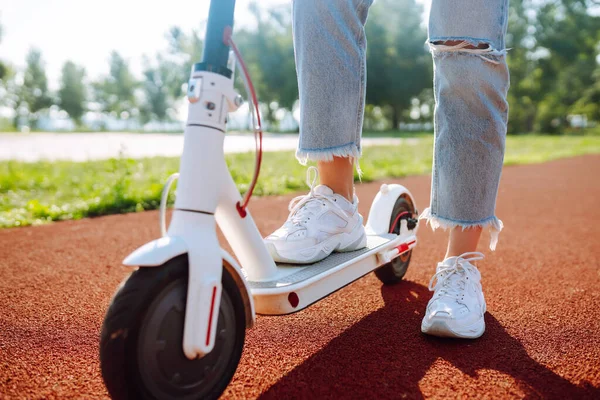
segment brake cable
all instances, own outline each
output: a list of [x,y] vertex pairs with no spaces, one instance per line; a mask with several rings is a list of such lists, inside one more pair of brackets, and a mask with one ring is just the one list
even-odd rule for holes
[[249,99],[249,108],[251,113],[256,149],[256,155],[255,168],[252,180],[246,193],[243,198],[241,204],[238,200],[236,204],[236,208],[239,214],[242,218],[246,217],[247,213],[246,209],[257,183],[262,161],[262,144],[263,134],[258,102],[255,89],[245,63],[240,52],[235,43],[231,35],[231,28],[224,30],[224,42],[231,47],[234,53],[237,65],[241,68],[242,72],[241,76]]

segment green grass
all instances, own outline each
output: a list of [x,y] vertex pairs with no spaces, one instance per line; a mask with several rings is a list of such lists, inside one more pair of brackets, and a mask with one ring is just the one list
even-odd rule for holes
[[509,165],[535,163],[538,163],[566,157],[588,154],[595,154],[600,153],[600,136],[546,136],[525,135],[521,136],[509,136],[507,140],[507,145],[504,164]]
[[433,132],[421,131],[406,131],[393,130],[389,131],[363,131],[362,137],[369,138],[373,137],[380,138],[382,137],[387,138],[416,138],[429,137],[433,136]]
[[[72,162],[48,162],[26,163],[10,161],[0,163],[0,227],[9,227],[42,224],[47,222],[153,209],[158,208],[163,184],[169,175],[178,170],[179,158],[149,158],[140,160],[118,159],[80,163]],[[364,149],[364,155],[360,163],[364,174],[363,181],[370,181],[384,178],[431,173],[433,136],[424,135],[401,146],[369,147]],[[600,136],[510,136],[507,141],[506,164],[536,163],[558,158],[600,152]],[[297,163],[292,152],[264,153],[261,175],[255,194],[260,195],[273,195],[305,190],[305,168]],[[246,192],[253,171],[254,153],[228,155],[227,160],[233,177],[241,192]]]

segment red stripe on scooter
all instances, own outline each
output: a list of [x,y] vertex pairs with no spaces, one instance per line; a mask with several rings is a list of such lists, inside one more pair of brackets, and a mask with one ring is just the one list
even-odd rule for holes
[[408,243],[403,243],[395,247],[398,250],[399,254],[409,250],[409,246],[413,245],[415,242],[416,241],[412,241]]
[[207,334],[206,341],[206,346],[208,346],[210,341],[210,337],[213,318],[215,300],[216,298],[217,287],[215,286],[213,289],[211,304],[210,313],[209,317]]
[[399,244],[401,245],[396,246],[396,250],[397,249],[399,253],[402,253],[408,250],[408,245],[405,243]]

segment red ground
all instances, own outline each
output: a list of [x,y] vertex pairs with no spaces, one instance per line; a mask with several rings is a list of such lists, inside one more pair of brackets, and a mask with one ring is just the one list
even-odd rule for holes
[[[237,373],[224,397],[229,398],[465,398],[600,398],[600,156],[586,156],[544,164],[505,168],[496,211],[505,224],[496,253],[487,252],[489,235],[485,234],[481,247],[489,256],[480,265],[488,306],[486,335],[475,341],[456,341],[425,337],[418,329],[429,295],[427,285],[436,263],[443,254],[445,235],[423,228],[405,281],[393,287],[383,287],[372,273],[304,311],[286,317],[258,317],[257,326],[248,333],[245,351]],[[119,264],[132,249],[158,236],[157,212],[150,212],[52,224],[47,226],[0,231],[0,398],[106,398],[100,375],[97,354],[99,329],[111,295],[128,270]],[[251,208],[264,235],[276,227],[285,217],[289,196],[254,200]],[[429,202],[429,177],[416,177],[399,180],[413,192],[421,209]],[[362,212],[365,216],[379,183],[359,185]]]

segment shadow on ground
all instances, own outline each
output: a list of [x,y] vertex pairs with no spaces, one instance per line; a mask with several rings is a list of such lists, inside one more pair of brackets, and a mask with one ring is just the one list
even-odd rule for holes
[[[435,375],[427,384],[428,389],[442,388],[448,390],[447,385],[454,385],[452,389],[464,394],[468,386],[503,386],[506,394],[529,398],[600,398],[600,390],[590,385],[577,386],[553,372],[530,357],[521,343],[509,335],[489,311],[486,315],[486,333],[482,338],[472,341],[435,338],[421,334],[418,328],[430,294],[425,286],[411,282],[404,281],[396,286],[383,286],[381,290],[386,305],[354,325],[281,379],[260,397],[264,398],[413,398],[424,398],[418,384],[426,375],[434,363],[442,362],[467,374],[474,381],[466,382],[459,377],[451,382],[440,380],[435,383]],[[502,376],[494,380],[494,374],[486,374],[487,382],[477,382],[483,370],[492,370],[512,377],[513,381]]]

